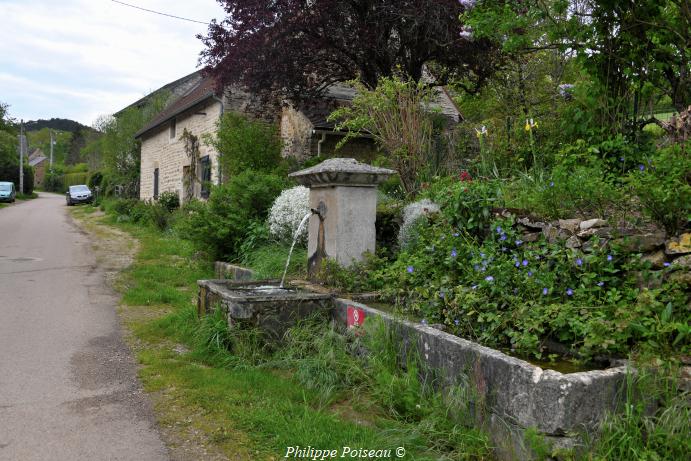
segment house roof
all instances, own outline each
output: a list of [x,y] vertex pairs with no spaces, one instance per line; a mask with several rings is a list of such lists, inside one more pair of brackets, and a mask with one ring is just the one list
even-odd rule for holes
[[35,156],[35,157],[29,160],[29,165],[33,167],[41,163],[46,160],[47,160],[47,157],[43,156]]
[[[335,123],[327,120],[329,116],[336,108],[353,100],[357,92],[353,87],[340,83],[336,83],[328,88],[324,94],[323,98],[309,100],[300,104],[299,109],[312,123],[315,129],[333,131],[335,128]],[[452,98],[443,86],[435,86],[436,94],[434,99],[430,104],[433,109],[438,110],[446,117],[456,123],[458,123],[464,119]]]
[[112,115],[116,117],[128,108],[135,107],[142,107],[149,101],[152,95],[164,91],[170,91],[173,100],[181,96],[190,90],[191,86],[196,85],[202,78],[201,71],[198,70],[165,85],[150,93]]
[[179,98],[171,103],[140,130],[134,136],[138,138],[159,126],[169,121],[181,113],[193,107],[203,101],[216,95],[215,82],[213,78],[209,77],[203,77],[197,84]]

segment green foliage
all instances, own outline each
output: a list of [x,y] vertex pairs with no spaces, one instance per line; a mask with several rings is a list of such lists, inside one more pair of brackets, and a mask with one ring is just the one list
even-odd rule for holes
[[652,160],[645,163],[641,163],[639,168],[632,171],[628,176],[627,180],[640,200],[644,210],[654,221],[665,229],[669,235],[676,235],[691,218],[691,160],[689,154],[678,148],[661,149]]
[[492,218],[492,209],[503,204],[501,184],[496,181],[484,181],[474,180],[465,172],[460,178],[449,177],[439,178],[431,184],[423,194],[441,207],[442,212],[453,226],[464,229],[474,235],[484,235],[489,227],[489,223]]
[[282,161],[281,155],[282,143],[276,126],[260,121],[250,119],[239,113],[227,112],[219,121],[217,133],[209,141],[220,154],[219,160],[224,176],[234,176],[246,170],[265,171],[272,171]]
[[401,202],[389,200],[390,201],[379,201],[377,205],[375,225],[376,233],[376,248],[381,253],[392,256],[398,245],[397,239],[402,222],[402,206]]
[[133,136],[150,120],[164,108],[169,96],[167,93],[152,94],[145,106],[141,107],[130,107],[118,113],[117,117],[103,118],[99,123],[98,129],[104,133],[100,141],[100,156],[102,160],[104,169],[107,173],[113,185],[122,185],[125,196],[136,196],[139,180],[140,158],[140,141]]
[[455,333],[493,347],[510,349],[520,354],[544,357],[551,351],[543,347],[546,339],[562,344],[576,356],[585,359],[600,355],[628,354],[632,346],[664,353],[672,350],[689,351],[689,312],[683,308],[688,302],[688,294],[672,283],[655,289],[640,289],[636,271],[651,279],[660,278],[662,273],[648,273],[645,265],[637,258],[604,249],[595,240],[590,253],[575,253],[559,244],[550,244],[543,240],[530,244],[523,243],[508,220],[492,222],[489,235],[482,241],[454,227],[445,219],[439,218],[421,231],[417,244],[408,251],[401,252],[395,260],[386,266],[377,261],[358,272],[368,289],[377,289],[408,313],[431,322],[443,323]]
[[404,190],[408,194],[413,195],[419,190],[419,176],[432,155],[432,141],[434,129],[434,116],[429,108],[433,99],[433,89],[421,82],[417,83],[411,80],[405,80],[395,77],[385,77],[380,79],[375,89],[370,89],[360,82],[352,82],[357,92],[351,105],[345,105],[335,111],[329,116],[329,120],[337,121],[337,129],[347,130],[347,134],[341,142],[339,146],[363,132],[370,132],[376,141],[387,153],[391,163],[398,173]]
[[590,450],[591,459],[599,461],[612,460],[674,460],[685,459],[691,451],[691,440],[688,436],[691,431],[691,411],[688,392],[679,392],[676,376],[679,370],[670,369],[659,363],[652,368],[648,363],[641,366],[635,375],[628,375],[625,389],[626,400],[621,414],[610,414],[602,424],[598,436]]
[[285,178],[273,174],[249,170],[245,170],[231,178],[228,183],[213,188],[207,204],[193,202],[184,208],[178,229],[184,237],[193,241],[217,258],[225,258],[232,260],[238,257],[241,246],[249,230],[249,224],[256,220],[265,220],[272,204],[286,184]]
[[550,177],[545,177],[526,175],[519,180],[510,184],[504,189],[506,197],[506,203],[510,206],[529,211],[543,217],[552,218],[566,218],[576,216],[590,216],[594,214],[601,217],[609,216],[611,208],[623,202],[624,196],[619,188],[604,180],[602,170],[596,166],[557,166],[552,172]]
[[180,207],[180,200],[178,194],[174,192],[167,191],[160,194],[158,198],[158,203],[166,210],[171,213]]

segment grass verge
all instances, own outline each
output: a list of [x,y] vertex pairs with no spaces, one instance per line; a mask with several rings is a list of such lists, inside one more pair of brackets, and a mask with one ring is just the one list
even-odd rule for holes
[[[73,215],[85,221],[98,239],[112,239],[107,230],[113,226],[138,240],[139,250],[132,264],[117,279],[115,285],[122,294],[121,316],[129,334],[129,341],[140,363],[140,377],[146,391],[151,393],[164,438],[174,452],[192,454],[187,458],[274,460],[284,456],[289,446],[314,447],[322,449],[395,449],[401,445],[408,451],[404,459],[492,459],[486,435],[446,419],[445,407],[415,386],[408,388],[416,379],[414,374],[384,375],[382,366],[367,378],[345,351],[334,333],[315,334],[314,326],[295,331],[292,346],[269,360],[246,340],[242,342],[252,354],[230,350],[225,319],[210,317],[200,321],[195,315],[196,280],[212,277],[211,263],[200,257],[191,244],[167,233],[127,223],[116,223],[110,218],[90,213],[86,206],[72,211]],[[348,382],[345,370],[357,376]]]

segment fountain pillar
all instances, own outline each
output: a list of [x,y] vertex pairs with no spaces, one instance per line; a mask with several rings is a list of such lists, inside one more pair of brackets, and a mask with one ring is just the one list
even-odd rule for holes
[[349,158],[332,158],[313,167],[293,173],[289,175],[300,183],[310,188],[309,205],[313,212],[309,224],[308,253],[308,273],[312,279],[318,274],[324,259],[329,258],[346,267],[357,261],[361,261],[365,252],[374,252],[376,237],[375,227],[377,196],[377,185],[396,172],[389,169],[374,167]]

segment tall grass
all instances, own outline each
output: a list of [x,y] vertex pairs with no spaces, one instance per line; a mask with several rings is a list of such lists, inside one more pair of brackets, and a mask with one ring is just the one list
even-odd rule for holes
[[609,415],[602,424],[597,438],[594,442],[586,459],[601,460],[638,460],[673,461],[687,459],[691,451],[691,395],[687,392],[680,392],[674,370],[670,371],[659,367],[654,369],[650,368],[640,368],[638,375],[628,375],[625,389],[626,401],[622,413]]

